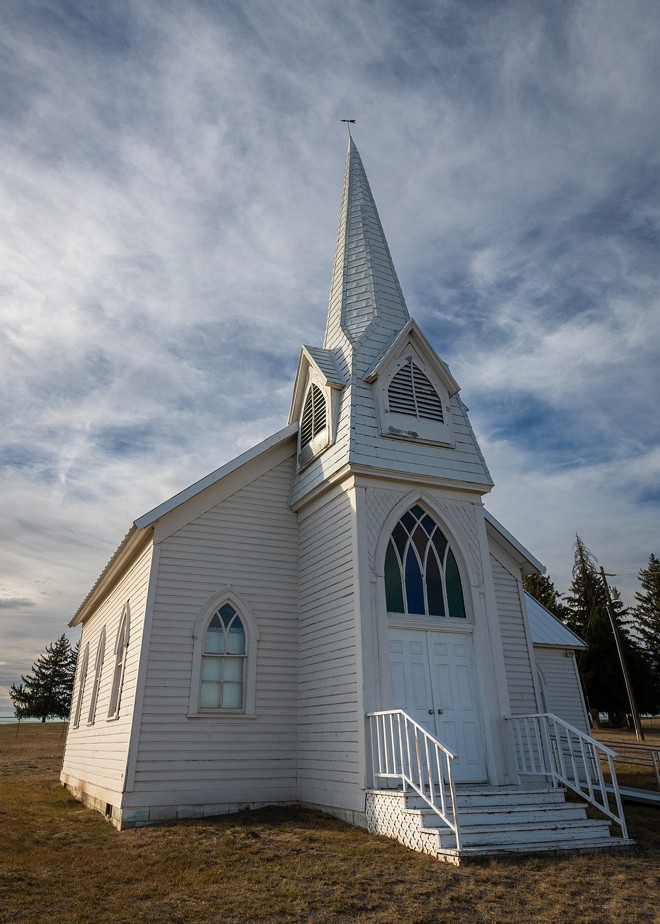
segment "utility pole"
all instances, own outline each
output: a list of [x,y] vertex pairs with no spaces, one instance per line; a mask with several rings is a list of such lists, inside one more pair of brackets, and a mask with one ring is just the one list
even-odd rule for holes
[[629,675],[613,608],[612,600],[606,574],[602,565],[600,571],[606,593],[607,603],[607,609],[621,665],[633,719],[637,741],[645,741],[642,729],[631,682]]

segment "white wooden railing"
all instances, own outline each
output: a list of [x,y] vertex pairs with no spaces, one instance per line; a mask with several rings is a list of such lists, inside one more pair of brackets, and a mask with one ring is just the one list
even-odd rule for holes
[[[553,785],[561,785],[576,793],[616,822],[620,826],[623,839],[628,837],[614,764],[615,752],[598,741],[553,714],[519,715],[506,717],[511,727],[518,772],[525,775],[537,775],[551,778]],[[611,780],[611,788],[616,808],[612,810],[602,768],[603,763],[607,764]]]
[[401,709],[367,713],[370,726],[372,765],[374,786],[380,786],[384,780],[396,780],[401,782],[404,791],[410,788],[419,795],[454,833],[456,840],[456,847],[460,849],[460,831],[457,813],[455,789],[452,771],[452,763],[457,757],[445,746]]

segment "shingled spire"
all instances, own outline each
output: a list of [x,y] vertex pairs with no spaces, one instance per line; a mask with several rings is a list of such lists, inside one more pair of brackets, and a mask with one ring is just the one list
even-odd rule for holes
[[374,320],[378,319],[379,325],[395,335],[409,321],[409,315],[362,162],[352,138],[349,137],[339,227],[330,295],[324,348],[332,348],[340,345],[343,339],[341,331],[352,342],[358,340]]

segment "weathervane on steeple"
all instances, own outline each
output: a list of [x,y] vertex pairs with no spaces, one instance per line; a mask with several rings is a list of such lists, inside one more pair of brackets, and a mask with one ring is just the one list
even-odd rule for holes
[[347,124],[348,134],[349,132],[349,138],[351,135],[351,131],[350,126],[351,124],[355,124],[356,120],[354,119],[341,119],[342,122]]

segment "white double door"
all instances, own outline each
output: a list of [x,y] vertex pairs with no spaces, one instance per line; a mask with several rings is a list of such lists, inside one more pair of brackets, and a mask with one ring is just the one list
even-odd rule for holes
[[470,634],[422,630],[389,628],[389,649],[393,706],[404,710],[458,757],[453,764],[453,775],[458,782],[481,782],[487,779],[483,731],[476,686],[472,641]]

